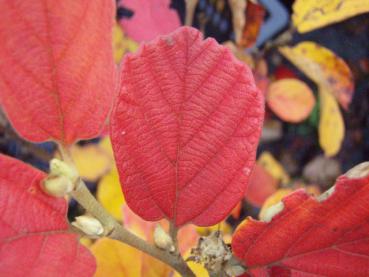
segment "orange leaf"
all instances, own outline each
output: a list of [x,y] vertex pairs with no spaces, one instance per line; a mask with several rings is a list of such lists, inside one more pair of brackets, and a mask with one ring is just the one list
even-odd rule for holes
[[313,93],[309,87],[303,82],[297,79],[283,79],[271,83],[268,89],[267,96],[267,102],[272,111],[276,114],[283,120],[288,122],[297,123],[302,121],[308,117],[314,107],[315,103],[315,99]]
[[255,43],[259,33],[261,27],[264,21],[265,11],[265,10],[262,5],[252,3],[251,1],[248,1],[246,9],[246,23],[244,27],[242,32],[242,36],[239,45],[246,48],[252,47]]

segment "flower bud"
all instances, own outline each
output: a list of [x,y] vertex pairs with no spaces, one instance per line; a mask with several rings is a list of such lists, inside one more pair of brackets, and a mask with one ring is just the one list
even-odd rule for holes
[[72,225],[84,232],[86,234],[92,236],[98,236],[103,234],[104,230],[104,229],[100,221],[95,218],[91,216],[85,215],[81,216],[76,217],[74,222],[72,222]]
[[63,176],[48,176],[43,182],[42,187],[45,193],[55,197],[63,197],[74,189],[74,185],[67,177]]
[[70,181],[75,182],[78,178],[79,177],[78,173],[76,169],[65,162],[55,158],[50,161],[50,175],[57,176],[63,176],[67,177]]
[[171,237],[169,236],[161,226],[162,225],[158,224],[155,229],[154,232],[154,242],[156,246],[162,249],[169,250],[170,252],[174,252],[175,251],[175,247]]

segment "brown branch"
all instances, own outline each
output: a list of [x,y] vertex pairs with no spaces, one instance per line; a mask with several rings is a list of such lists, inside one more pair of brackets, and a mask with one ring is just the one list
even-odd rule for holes
[[173,255],[167,251],[158,248],[148,243],[132,233],[120,224],[100,205],[81,179],[78,180],[75,190],[70,193],[70,194],[86,211],[97,219],[103,224],[105,231],[105,235],[110,238],[120,241],[129,245],[146,253],[169,265],[182,275],[191,277],[195,276],[191,270],[183,260],[181,256]]
[[[137,236],[124,227],[119,223],[105,210],[91,193],[81,178],[78,178],[75,183],[75,187],[73,191],[68,194],[77,201],[86,211],[88,213],[100,221],[104,228],[104,232],[103,235],[109,238],[120,241],[137,249],[157,259],[170,266],[183,276],[196,277],[180,254],[172,254],[168,251],[160,249]],[[63,160],[72,167],[75,167],[69,149],[60,144],[58,144],[60,154]]]
[[187,0],[185,1],[186,7],[185,24],[187,26],[192,26],[193,18],[197,4],[198,4],[198,0]]

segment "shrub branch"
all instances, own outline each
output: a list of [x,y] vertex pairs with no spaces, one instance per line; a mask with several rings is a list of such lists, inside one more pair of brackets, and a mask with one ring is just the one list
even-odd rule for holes
[[[160,249],[137,236],[131,232],[118,222],[105,210],[91,193],[81,178],[78,178],[73,191],[68,194],[75,199],[88,213],[100,221],[104,227],[104,235],[109,238],[120,241],[137,249],[157,259],[170,266],[183,276],[196,277],[183,259],[181,255],[173,255],[168,251]],[[65,162],[70,163],[72,160],[69,154],[69,151],[59,145],[59,148]]]

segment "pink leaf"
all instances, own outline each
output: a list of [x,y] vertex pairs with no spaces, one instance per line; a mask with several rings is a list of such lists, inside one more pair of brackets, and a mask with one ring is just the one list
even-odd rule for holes
[[147,41],[153,39],[159,35],[167,34],[173,31],[181,25],[180,20],[176,11],[170,8],[170,0],[157,0],[153,1],[141,0],[125,0],[121,2],[126,8],[135,12],[131,18],[123,17],[120,21],[125,33],[134,40],[138,42]]
[[301,189],[285,197],[279,205],[269,208],[269,219],[265,219],[266,222],[257,221],[250,218],[245,220],[237,229],[233,237],[232,246],[235,255],[244,262],[252,276],[369,276],[369,176],[354,179],[344,175],[337,179],[336,186],[317,199],[309,195]]
[[68,225],[66,221],[67,204],[65,200],[49,197],[40,190],[40,183],[45,176],[44,173],[10,157],[0,155],[0,276],[84,276],[91,276],[95,269],[95,260],[88,250],[78,243],[78,239],[76,235],[68,231]]
[[251,71],[243,64],[235,59],[227,48],[219,45],[212,39],[203,40],[200,32],[192,28],[184,27],[167,36],[161,37],[150,43],[143,45],[138,54],[127,56],[123,63],[120,95],[112,118],[111,135],[114,150],[123,190],[127,202],[131,209],[146,220],[158,220],[165,217],[180,225],[190,222],[203,226],[212,225],[224,219],[244,195],[251,170],[255,161],[255,154],[263,119],[263,99],[254,82]]
[[66,144],[70,144],[79,139],[91,138],[99,135],[112,104],[115,75],[115,69],[112,53],[111,32],[113,24],[114,9],[113,1],[99,0],[65,0],[61,1],[49,0],[38,1],[30,0],[6,0],[1,3],[0,18],[0,84],[0,102],[3,106],[11,122],[20,135],[29,140],[39,142],[54,139]]

